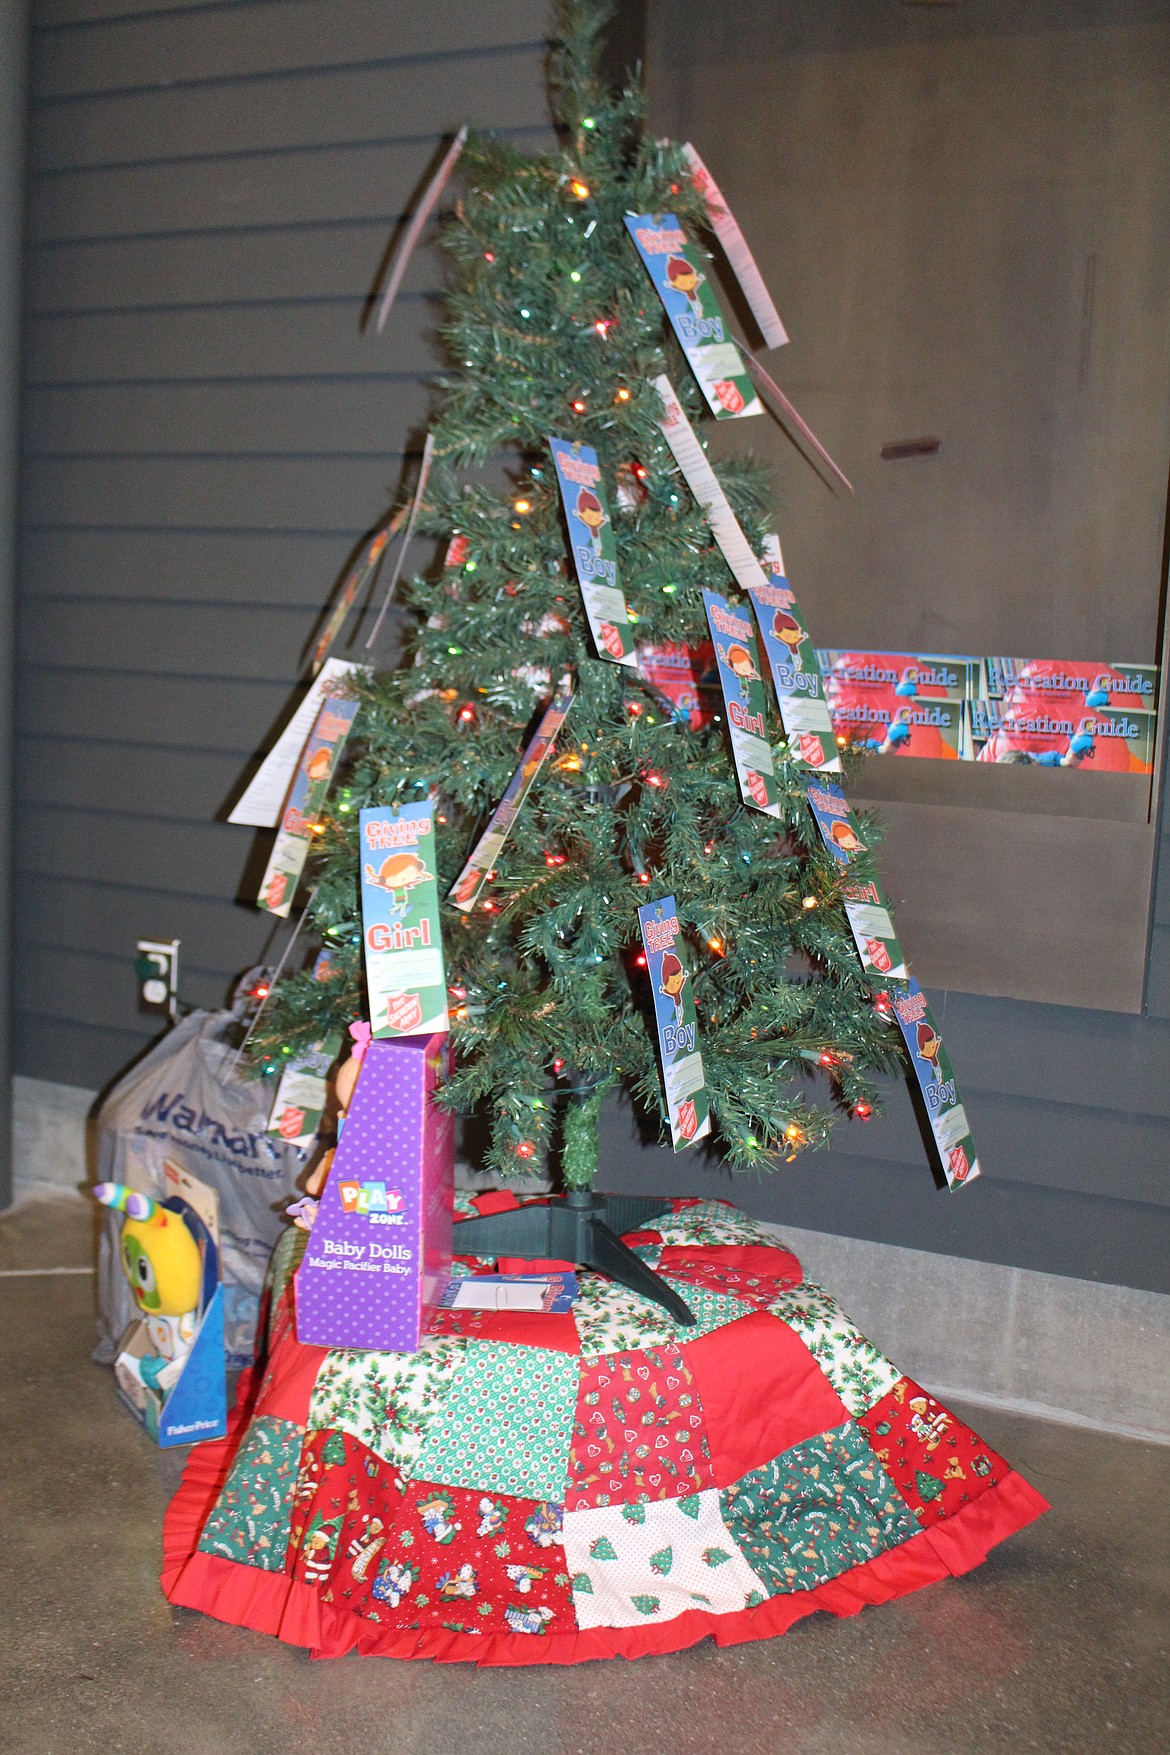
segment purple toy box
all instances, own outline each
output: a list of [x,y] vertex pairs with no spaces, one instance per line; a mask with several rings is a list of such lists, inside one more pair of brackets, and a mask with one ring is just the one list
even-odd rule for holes
[[436,1303],[450,1275],[453,1210],[454,1127],[452,1117],[431,1100],[445,1068],[445,1035],[372,1040],[366,1052],[296,1282],[297,1334],[301,1342],[332,1347],[412,1352],[418,1349],[426,1321],[425,1306]]

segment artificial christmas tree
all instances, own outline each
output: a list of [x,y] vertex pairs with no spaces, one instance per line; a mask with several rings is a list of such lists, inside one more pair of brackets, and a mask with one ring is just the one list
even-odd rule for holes
[[[255,1046],[269,1069],[365,1011],[358,883],[360,810],[431,802],[455,1068],[443,1099],[463,1111],[486,1104],[492,1120],[488,1165],[504,1179],[524,1181],[551,1156],[569,1190],[588,1190],[597,1172],[597,1116],[606,1093],[624,1084],[642,1109],[668,1120],[639,909],[665,897],[680,928],[676,959],[693,1000],[704,1098],[718,1145],[735,1169],[770,1167],[826,1140],[835,1110],[867,1117],[877,1103],[871,1076],[901,1061],[890,1005],[856,953],[843,892],[880,892],[859,839],[846,866],[824,845],[808,781],[841,767],[832,740],[781,738],[769,720],[749,604],[711,533],[718,517],[695,501],[664,428],[663,376],[693,417],[703,405],[627,227],[628,215],[675,215],[674,230],[709,220],[684,150],[646,137],[637,91],[607,92],[594,70],[603,8],[568,5],[553,74],[562,149],[532,159],[493,139],[473,138],[463,152],[467,189],[444,235],[454,270],[445,334],[452,356],[416,528],[450,542],[441,574],[401,587],[406,653],[395,671],[358,676],[361,709],[340,791],[316,827],[311,920],[331,955],[329,981],[300,974],[280,985]],[[638,649],[703,644],[711,616],[748,632],[737,641],[714,639],[742,696],[698,730],[659,693],[636,662]],[[771,544],[764,479],[740,464],[714,471],[725,514],[755,557]],[[525,745],[557,689],[563,696],[559,736],[531,767]],[[799,671],[802,623],[783,607],[775,610],[775,646]],[[478,862],[476,837],[522,776],[526,785]],[[511,472],[503,492],[477,468],[502,454]],[[815,691],[815,657],[808,642],[802,685]],[[758,576],[780,601],[776,562]],[[738,757],[749,742],[758,752],[748,773]],[[774,614],[756,599],[769,638]]]

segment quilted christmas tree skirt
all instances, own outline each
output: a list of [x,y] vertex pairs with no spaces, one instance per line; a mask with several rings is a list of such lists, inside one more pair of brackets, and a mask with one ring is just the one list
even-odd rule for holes
[[1046,1501],[971,1430],[879,1353],[771,1235],[723,1203],[677,1203],[671,1216],[629,1239],[683,1296],[698,1320],[690,1328],[599,1276],[585,1275],[571,1315],[442,1312],[418,1355],[329,1351],[296,1341],[293,1273],[303,1233],[289,1232],[274,1258],[267,1358],[244,1382],[227,1439],[194,1449],[166,1519],[164,1589],[170,1601],[308,1648],[319,1658],[358,1653],[515,1666],[675,1651],[711,1636],[721,1645],[773,1637],[816,1609],[843,1617],[976,1567],[994,1545],[1043,1513]]

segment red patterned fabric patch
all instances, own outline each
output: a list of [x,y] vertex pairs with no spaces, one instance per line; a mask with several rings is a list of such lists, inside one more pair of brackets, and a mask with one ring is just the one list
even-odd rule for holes
[[927,1526],[947,1517],[988,1490],[1009,1473],[1009,1465],[974,1432],[911,1379],[903,1377],[887,1395],[859,1418],[870,1444],[919,1522]]
[[795,1445],[843,1424],[849,1413],[806,1346],[788,1326],[766,1311],[758,1311],[683,1346],[683,1355],[692,1372],[702,1404],[715,1486],[725,1488]]
[[717,1292],[730,1294],[757,1308],[767,1309],[782,1290],[800,1283],[801,1269],[797,1258],[787,1251],[759,1245],[685,1246],[664,1246],[658,1271]]
[[692,1374],[678,1347],[664,1347],[590,1358],[582,1363],[569,1462],[566,1510],[575,1511],[616,1504],[681,1498],[713,1486],[703,1411]]
[[404,1478],[352,1438],[318,1432],[307,1443],[294,1501],[290,1575],[320,1589],[323,1601],[345,1607],[362,1618],[394,1629],[439,1626],[467,1633],[572,1631],[576,1626],[562,1537],[561,1506]]

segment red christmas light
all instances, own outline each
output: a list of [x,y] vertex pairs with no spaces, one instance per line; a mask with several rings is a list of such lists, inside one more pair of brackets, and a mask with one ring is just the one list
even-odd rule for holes
[[524,1159],[531,1159],[535,1153],[535,1145],[530,1141],[525,1140],[520,1142],[516,1147],[516,1155]]
[[494,263],[496,259],[494,252],[489,250],[484,252],[484,260],[490,263]]
[[459,721],[465,723],[471,722],[475,717],[474,707],[470,703],[466,703],[459,711],[458,716]]
[[837,1065],[837,1058],[831,1053],[825,1050],[819,1057],[819,1064],[824,1067],[831,1068]]
[[637,967],[644,968],[647,966],[647,960],[644,953],[639,953],[634,960]]
[[650,877],[649,873],[643,872],[638,874],[638,883],[645,885],[649,885],[650,881]]
[[626,704],[626,710],[629,715],[634,718],[640,717],[643,712],[643,706],[640,702],[634,701],[628,701]]
[[864,1121],[870,1118],[873,1112],[872,1107],[868,1102],[860,1101],[855,1106],[854,1113],[858,1118]]
[[555,1076],[559,1076],[564,1068],[565,1062],[563,1058],[558,1056],[552,1061],[552,1068]]
[[586,404],[583,399],[577,398],[572,401],[571,406],[573,410],[579,414],[585,412]]
[[665,789],[667,782],[663,775],[655,771],[647,771],[643,777],[646,785],[655,789]]

